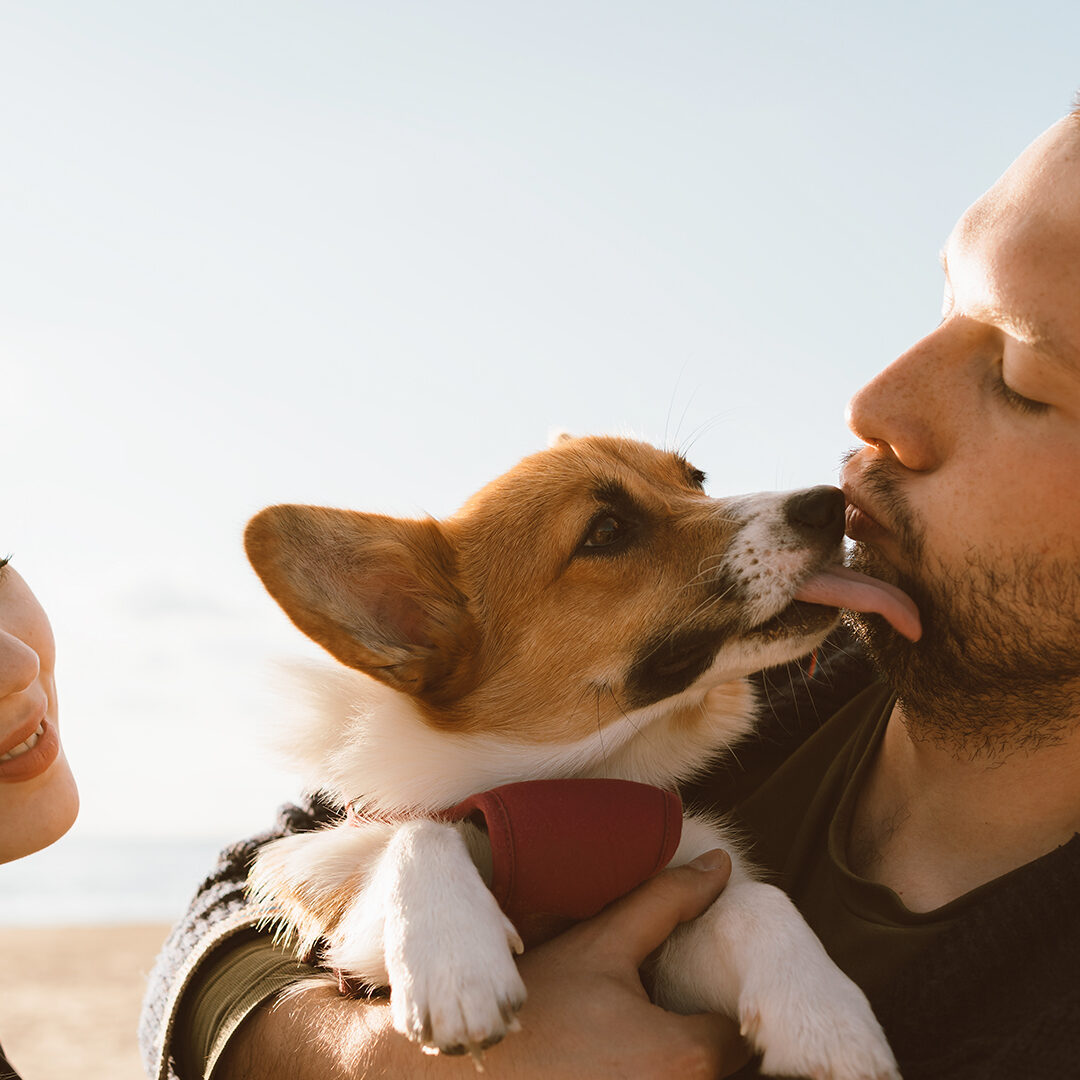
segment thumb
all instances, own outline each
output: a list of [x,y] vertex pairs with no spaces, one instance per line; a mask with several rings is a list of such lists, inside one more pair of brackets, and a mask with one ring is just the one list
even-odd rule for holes
[[689,864],[664,870],[607,908],[593,920],[598,945],[629,959],[636,968],[665,941],[679,924],[700,915],[715,900],[726,884],[731,872],[731,861],[726,852],[718,849],[699,856]]

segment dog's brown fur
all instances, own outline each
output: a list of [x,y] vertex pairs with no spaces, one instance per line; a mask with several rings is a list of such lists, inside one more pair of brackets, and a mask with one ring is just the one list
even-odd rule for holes
[[[724,551],[734,526],[702,491],[702,475],[680,456],[629,440],[594,437],[565,441],[524,461],[474,495],[456,515],[443,521],[414,521],[319,508],[272,507],[253,518],[247,533],[248,555],[266,584],[299,628],[344,662],[414,697],[431,726],[461,732],[512,730],[516,737],[540,742],[573,739],[612,722],[637,704],[627,692],[625,677],[643,638],[643,628],[719,625],[729,617],[724,597],[708,591],[709,572],[715,553]],[[616,551],[582,549],[590,524],[607,514],[617,517],[634,535]],[[694,722],[689,709],[681,722]]]

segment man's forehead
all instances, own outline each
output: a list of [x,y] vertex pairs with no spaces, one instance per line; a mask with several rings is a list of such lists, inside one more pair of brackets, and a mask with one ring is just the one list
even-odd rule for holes
[[965,212],[951,234],[942,253],[942,263],[961,312],[999,326],[1013,336],[1080,373],[1080,273],[1080,125],[1070,118],[1055,125],[1027,148],[998,182]]
[[982,234],[1005,226],[1035,231],[1047,226],[1075,228],[1080,235],[1080,123],[1067,117],[1049,129],[1025,149],[993,186],[964,213],[949,239],[969,240]]

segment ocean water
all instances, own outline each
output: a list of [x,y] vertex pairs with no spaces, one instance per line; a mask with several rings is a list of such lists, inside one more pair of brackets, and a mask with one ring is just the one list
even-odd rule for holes
[[0,926],[35,926],[155,922],[172,923],[182,914],[200,881],[213,869],[221,842],[211,839],[170,839],[91,837],[70,835],[51,847],[28,858],[0,865]]

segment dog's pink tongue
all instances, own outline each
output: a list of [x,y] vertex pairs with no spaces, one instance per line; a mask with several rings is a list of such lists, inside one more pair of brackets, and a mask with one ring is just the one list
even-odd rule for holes
[[822,572],[807,581],[795,594],[796,600],[865,612],[875,612],[886,618],[898,632],[913,641],[917,641],[922,633],[919,613],[913,601],[902,591],[894,586],[846,567],[836,566]]

